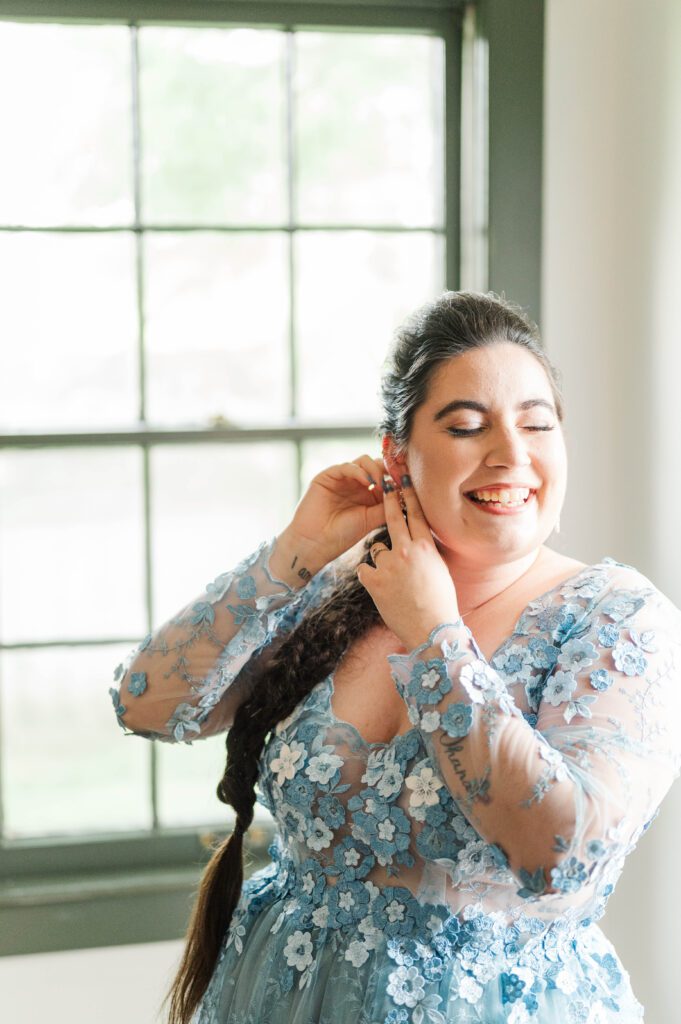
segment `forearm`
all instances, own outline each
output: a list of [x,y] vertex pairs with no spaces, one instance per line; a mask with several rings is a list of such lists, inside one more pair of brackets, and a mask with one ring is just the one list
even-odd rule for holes
[[146,737],[188,742],[206,734],[205,720],[256,650],[268,640],[272,613],[291,604],[305,584],[300,578],[295,588],[279,576],[279,565],[289,557],[279,551],[279,538],[264,544],[232,570],[223,573],[206,586],[204,591],[174,616],[147,636],[117,669],[114,677],[119,689],[110,691],[120,725]]
[[559,754],[528,724],[499,675],[485,662],[470,633],[460,620],[434,628],[427,641],[406,655],[393,655],[389,657],[397,687],[408,706],[410,719],[419,727],[429,756],[454,799],[482,837],[499,848],[516,877],[524,882],[541,868],[538,884],[550,892],[551,870],[559,860],[554,837],[561,836],[569,842],[576,833],[575,786]]

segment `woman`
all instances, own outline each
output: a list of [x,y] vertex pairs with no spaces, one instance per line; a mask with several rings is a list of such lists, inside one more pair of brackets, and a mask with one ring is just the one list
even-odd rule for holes
[[[112,696],[120,724],[135,734],[167,742],[186,742],[227,731],[227,766],[217,796],[236,810],[235,832],[215,850],[203,876],[180,968],[170,994],[170,1024],[442,1024],[449,1023],[630,1024],[643,1018],[627,973],[595,921],[602,915],[626,856],[650,823],[681,767],[681,613],[643,574],[609,556],[590,566],[545,546],[563,506],[567,472],[558,377],[520,308],[491,294],[446,292],[399,329],[383,384],[382,459],[364,455],[315,476],[288,525],[143,642],[116,671]],[[258,799],[277,822],[271,864],[242,881],[242,843]]]

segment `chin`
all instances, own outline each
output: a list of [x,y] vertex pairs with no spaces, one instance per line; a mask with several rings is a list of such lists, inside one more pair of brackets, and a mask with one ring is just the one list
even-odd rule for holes
[[504,535],[500,532],[498,537],[483,538],[466,535],[470,528],[464,525],[459,533],[452,535],[451,529],[440,531],[431,528],[435,542],[439,548],[457,555],[478,557],[481,563],[490,564],[522,558],[544,544],[546,539],[545,534],[520,535],[507,531]]

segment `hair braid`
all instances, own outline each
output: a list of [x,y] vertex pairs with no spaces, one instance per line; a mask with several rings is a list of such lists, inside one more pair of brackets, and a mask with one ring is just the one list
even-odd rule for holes
[[[350,569],[329,598],[304,618],[285,641],[259,678],[257,690],[239,706],[226,738],[227,762],[223,776],[217,786],[217,798],[236,809],[237,828],[217,846],[204,870],[197,899],[187,931],[187,944],[176,982],[166,998],[171,998],[169,1024],[187,1024],[207,986],[224,937],[238,901],[243,881],[243,834],[251,824],[256,797],[259,758],[267,735],[279,722],[287,717],[314,687],[331,673],[353,641],[381,618],[369,593]],[[364,540],[366,550],[361,562],[370,562],[369,548],[378,540],[391,547],[388,530],[384,527]],[[192,971],[183,970],[190,963]]]

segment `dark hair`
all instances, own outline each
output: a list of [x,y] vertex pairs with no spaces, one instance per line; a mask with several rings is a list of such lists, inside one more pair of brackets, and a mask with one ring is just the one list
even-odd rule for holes
[[[226,737],[227,761],[224,774],[216,789],[218,798],[236,810],[236,827],[231,835],[217,846],[203,874],[187,932],[184,956],[165,1001],[171,999],[169,1024],[188,1024],[210,981],[222,943],[240,895],[243,881],[242,835],[252,823],[259,757],[268,733],[296,707],[317,683],[329,676],[351,644],[381,619],[370,595],[355,575],[356,566],[347,569],[331,594],[320,606],[308,613],[281,646],[264,672],[255,691],[238,709]],[[512,342],[530,351],[543,366],[550,382],[559,420],[564,418],[558,373],[543,350],[537,327],[516,304],[494,294],[447,290],[440,297],[418,309],[397,329],[381,388],[384,415],[376,431],[378,438],[390,434],[399,449],[409,441],[414,413],[426,398],[433,374],[442,363],[473,349],[501,342]],[[365,539],[362,561],[368,563],[370,546],[378,540],[391,545],[385,526]]]

